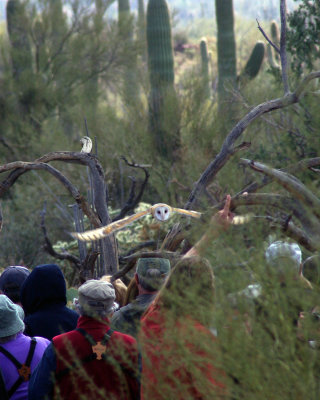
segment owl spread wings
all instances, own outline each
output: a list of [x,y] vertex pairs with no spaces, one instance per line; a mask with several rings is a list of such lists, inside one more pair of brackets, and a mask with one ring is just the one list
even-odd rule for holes
[[177,208],[175,208],[163,203],[158,203],[146,210],[133,215],[111,223],[103,227],[88,231],[84,232],[74,232],[70,234],[76,239],[87,242],[88,241],[93,241],[101,239],[121,229],[135,221],[149,214],[150,214],[156,219],[160,221],[164,221],[169,219],[172,213],[177,213],[196,218],[201,218],[201,213],[194,211]]

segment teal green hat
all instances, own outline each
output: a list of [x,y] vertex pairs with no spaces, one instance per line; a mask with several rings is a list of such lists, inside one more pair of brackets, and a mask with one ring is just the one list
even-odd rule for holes
[[139,258],[137,263],[136,272],[139,276],[143,277],[147,277],[149,276],[148,271],[151,270],[158,270],[160,271],[160,275],[166,275],[169,273],[170,269],[170,262],[168,259],[162,258]]
[[19,332],[24,330],[24,324],[22,319],[23,313],[21,307],[12,302],[6,295],[0,295],[0,338],[1,338],[13,335]]

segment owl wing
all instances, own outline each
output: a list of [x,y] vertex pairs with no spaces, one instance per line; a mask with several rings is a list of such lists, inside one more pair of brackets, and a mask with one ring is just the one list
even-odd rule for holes
[[196,211],[188,210],[177,208],[172,208],[172,211],[181,214],[189,216],[196,218],[201,218],[201,213]]
[[146,215],[151,213],[151,208],[147,209],[147,210],[137,213],[133,215],[111,223],[103,227],[84,232],[76,232],[70,233],[74,238],[85,242],[98,240],[103,238],[121,229],[135,221],[145,216]]

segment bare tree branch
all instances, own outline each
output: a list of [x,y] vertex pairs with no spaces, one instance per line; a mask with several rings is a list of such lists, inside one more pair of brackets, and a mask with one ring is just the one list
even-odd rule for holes
[[[95,156],[87,153],[69,152],[53,152],[45,155],[32,163],[17,162],[5,165],[0,168],[0,173],[8,171],[15,168],[0,185],[0,198],[6,190],[13,185],[16,180],[30,168],[39,169],[45,169],[55,175],[67,187],[71,194],[76,194],[76,200],[80,205],[86,215],[91,215],[93,225],[99,224],[99,226],[104,225],[108,225],[111,221],[108,211],[106,197],[107,190],[104,176],[104,172],[102,167]],[[80,164],[88,166],[91,172],[95,195],[94,202],[95,209],[99,218],[94,218],[93,212],[90,214],[91,209],[77,190],[74,192],[74,188],[59,171],[51,168],[47,163],[53,161],[61,161]],[[106,270],[112,273],[118,270],[118,250],[114,234],[103,239],[104,244],[101,249],[103,259],[106,260]]]
[[256,19],[257,25],[258,23],[258,28],[269,44],[280,54],[280,50],[270,39],[266,34],[260,25],[258,19]]
[[145,175],[145,178],[140,188],[138,195],[135,198],[135,181],[133,181],[130,192],[129,198],[124,206],[121,210],[119,214],[112,221],[116,221],[123,218],[127,213],[135,208],[141,200],[143,194],[147,184],[150,175],[148,171],[147,172],[147,167],[150,167],[150,165],[145,165],[137,164],[133,162],[131,164],[123,155],[120,159],[124,160],[127,165],[134,168],[138,168],[143,170]]
[[214,160],[209,164],[196,183],[194,188],[190,195],[188,200],[184,208],[191,209],[196,201],[203,192],[206,187],[210,184],[219,171],[226,163],[232,155],[234,143],[236,142],[248,126],[255,120],[262,115],[278,109],[282,109],[298,102],[305,89],[307,84],[313,79],[320,77],[320,71],[316,71],[306,76],[298,86],[295,92],[287,94],[281,98],[272,100],[262,103],[255,107],[243,118],[237,123],[227,136],[221,147],[220,151],[216,156]]
[[314,240],[301,229],[296,226],[292,221],[288,221],[270,217],[271,216],[265,216],[266,220],[280,227],[285,234],[290,237],[298,243],[308,250],[312,252],[318,251],[320,248],[320,243],[318,240]]
[[284,87],[284,93],[285,95],[289,93],[290,92],[288,79],[287,62],[286,40],[286,19],[287,9],[286,0],[280,0],[280,14],[281,26],[280,47],[280,56],[281,62],[282,76],[282,80]]
[[[281,169],[279,170],[288,173],[294,174],[298,172],[301,172],[307,169],[313,171],[315,167],[320,165],[320,157],[315,157],[317,158],[313,158],[302,160],[297,163]],[[252,193],[272,182],[273,180],[272,176],[268,176],[264,175],[260,182],[256,182],[258,181],[252,182],[238,193],[235,197],[245,192]],[[242,164],[241,158],[239,163]],[[247,164],[245,161],[244,163],[246,166]]]
[[41,218],[41,229],[43,233],[45,242],[44,246],[44,250],[49,254],[55,258],[61,260],[67,260],[73,263],[76,268],[80,271],[81,269],[81,262],[79,258],[67,253],[62,254],[55,251],[47,234],[46,226],[45,225],[46,205],[44,205],[44,207],[40,214]]
[[294,198],[300,200],[304,204],[309,207],[318,218],[320,218],[320,201],[310,190],[305,187],[302,182],[292,175],[282,171],[271,168],[261,163],[243,159],[241,161],[246,163],[254,170],[262,173],[273,178],[277,182],[292,194]]
[[[79,205],[83,211],[88,217],[91,223],[96,227],[100,227],[101,223],[91,209],[87,202],[75,186],[59,171],[53,167],[45,163],[24,162],[20,161],[17,161],[12,163],[6,164],[4,166],[0,166],[0,173],[8,171],[12,169],[23,169],[25,172],[31,170],[45,170],[51,174],[64,185],[74,199]],[[12,186],[14,182],[9,185],[5,186],[7,191],[11,185]]]
[[0,231],[1,233],[3,222],[3,217],[1,203],[0,204]]

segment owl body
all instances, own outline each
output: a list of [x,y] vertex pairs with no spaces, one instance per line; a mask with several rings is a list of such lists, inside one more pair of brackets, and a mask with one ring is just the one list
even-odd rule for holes
[[150,214],[157,220],[162,222],[168,220],[173,213],[177,213],[196,218],[201,218],[201,213],[194,211],[175,208],[163,203],[157,203],[148,209],[140,212],[133,215],[111,223],[108,225],[92,230],[84,232],[75,232],[70,234],[76,239],[83,241],[93,241],[101,239],[117,231],[122,229],[126,226],[139,219],[149,214]]
[[90,153],[92,149],[92,141],[88,136],[84,136],[80,141],[81,142],[83,146],[81,150],[81,153]]

